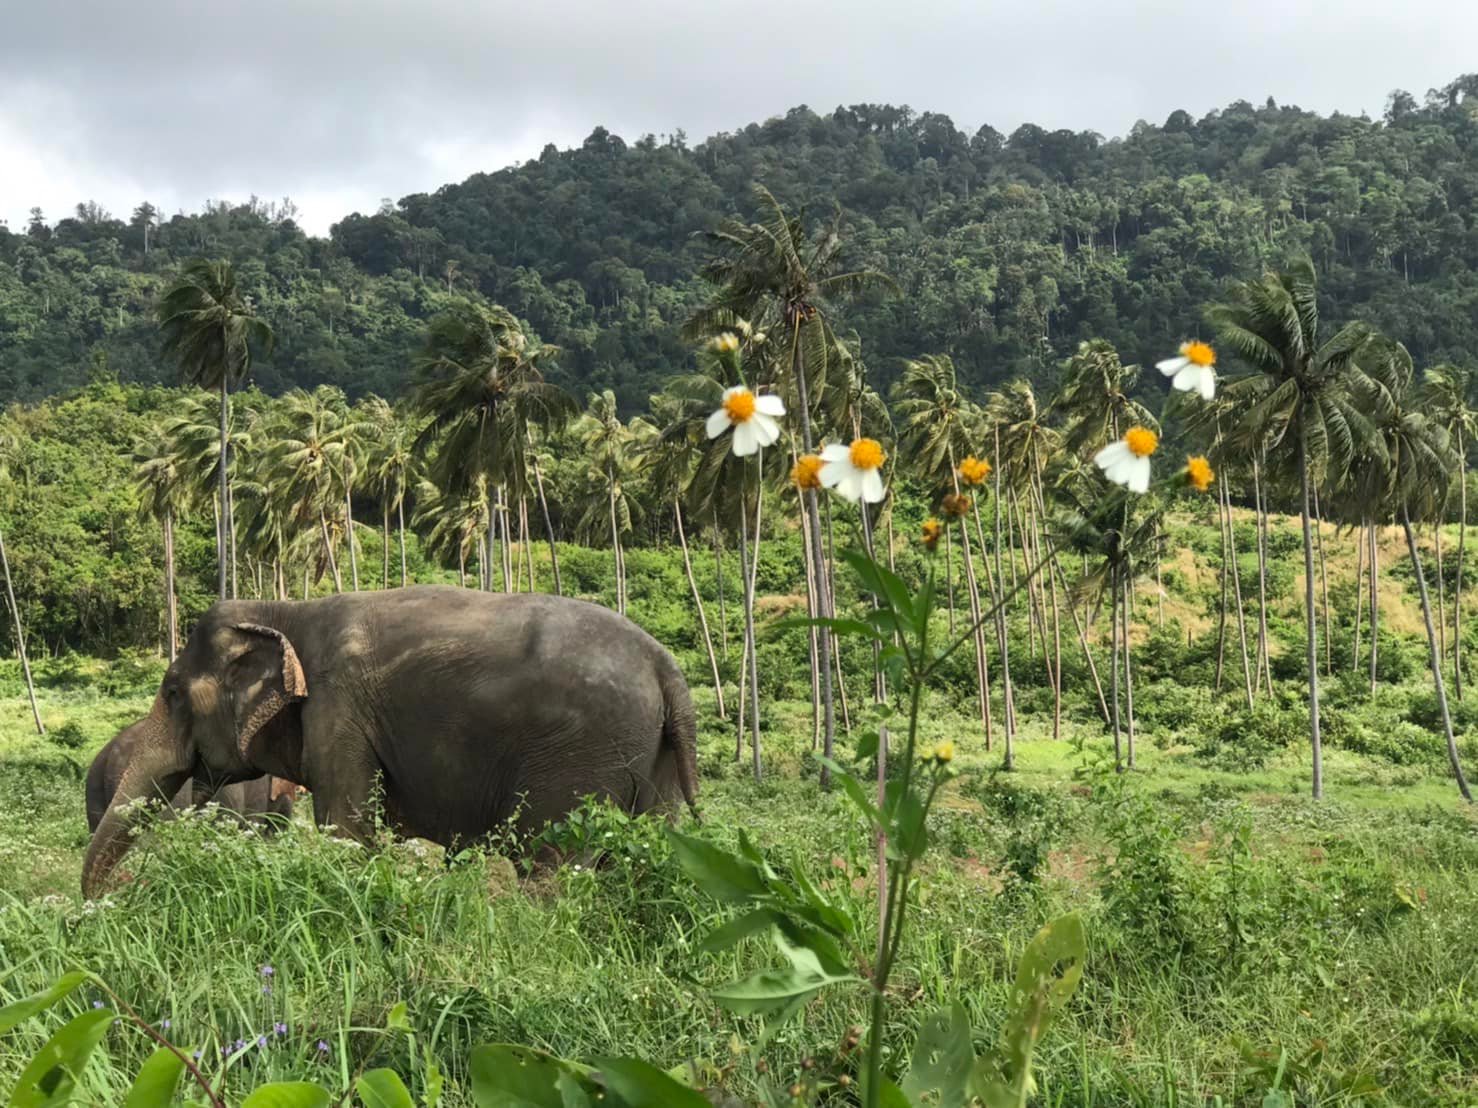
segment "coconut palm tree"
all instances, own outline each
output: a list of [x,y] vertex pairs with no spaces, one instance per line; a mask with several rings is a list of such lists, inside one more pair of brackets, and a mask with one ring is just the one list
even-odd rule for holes
[[[222,522],[226,512],[234,502],[233,484],[226,483],[227,499],[224,506],[219,495],[222,484],[220,477],[222,451],[219,430],[220,397],[206,392],[190,392],[179,398],[171,414],[162,419],[161,432],[179,459],[187,503],[202,510],[208,505],[214,516],[218,541],[222,539]],[[251,452],[252,438],[234,411],[228,429],[228,448],[226,453],[232,473],[241,473],[241,460]],[[227,560],[231,562],[230,541],[227,536]]]
[[348,502],[343,492],[345,443],[342,432],[347,419],[343,393],[333,386],[320,386],[311,393],[298,389],[283,397],[272,423],[273,444],[271,451],[272,480],[289,505],[288,515],[299,528],[318,525],[325,563],[332,576],[336,592],[343,592],[343,581],[337,559],[330,516],[336,523],[340,509]]
[[[453,560],[458,567],[460,584],[466,586],[468,557],[481,549],[490,508],[484,483],[480,483],[467,493],[448,494],[433,482],[423,479],[417,483],[412,525],[424,537],[424,548],[428,556],[442,560]],[[490,577],[490,566],[484,565],[481,572]]]
[[227,463],[217,467],[220,514],[217,531],[218,595],[224,599],[228,594],[229,547],[233,531],[230,496],[229,389],[244,380],[251,367],[254,349],[269,356],[275,340],[271,328],[252,313],[249,298],[239,290],[230,262],[195,259],[186,263],[177,277],[162,293],[157,312],[166,356],[177,362],[187,383],[219,391],[219,451]]
[[591,464],[591,475],[604,490],[614,560],[617,610],[624,615],[627,603],[625,564],[621,535],[631,530],[632,506],[624,487],[624,477],[632,471],[639,444],[652,433],[651,427],[643,421],[634,421],[631,427],[620,421],[614,394],[610,389],[591,394],[585,413],[576,422],[574,430],[585,449]]
[[[1463,582],[1466,526],[1467,445],[1478,433],[1478,409],[1469,403],[1473,390],[1472,374],[1466,367],[1441,365],[1425,371],[1421,404],[1438,424],[1446,428],[1451,437],[1459,468],[1455,474],[1459,500],[1459,533],[1454,580],[1452,623],[1453,631],[1452,666],[1455,692],[1459,700],[1463,695],[1461,595]],[[1439,596],[1443,587],[1439,577]]]
[[178,647],[178,611],[175,581],[175,522],[182,515],[188,493],[180,457],[161,427],[155,426],[150,434],[135,443],[132,458],[135,469],[135,488],[142,514],[160,524],[163,538],[165,635],[168,661],[174,661]]
[[1060,385],[1050,407],[1063,418],[1066,448],[1089,457],[1105,444],[1116,439],[1132,425],[1154,426],[1154,416],[1132,395],[1140,377],[1140,366],[1124,366],[1116,349],[1105,339],[1092,339],[1079,344],[1077,352],[1062,365]]
[[1228,382],[1224,391],[1240,412],[1238,435],[1254,456],[1263,456],[1299,482],[1305,566],[1305,622],[1313,797],[1322,798],[1323,789],[1317,653],[1314,557],[1311,524],[1311,484],[1345,474],[1359,444],[1374,435],[1369,422],[1352,400],[1352,386],[1360,372],[1354,356],[1369,335],[1365,324],[1352,322],[1321,344],[1316,278],[1312,263],[1303,258],[1284,270],[1232,286],[1225,301],[1207,310],[1221,342],[1254,372],[1243,379]]
[[[380,428],[378,439],[370,460],[370,473],[377,493],[381,500],[388,544],[389,518],[394,513],[400,566],[400,584],[402,588],[409,584],[406,549],[405,498],[411,483],[416,457],[414,446],[418,430],[407,413],[397,413],[386,404],[384,411],[372,417]],[[384,587],[388,588],[388,568],[384,575]]]
[[[761,185],[754,186],[758,221],[727,220],[709,236],[715,252],[703,268],[703,275],[717,286],[715,298],[688,325],[689,336],[702,339],[732,327],[736,319],[746,320],[779,351],[773,360],[781,375],[777,382],[790,410],[798,413],[802,453],[810,455],[815,447],[812,418],[823,402],[837,343],[827,317],[830,302],[868,288],[893,287],[890,279],[870,270],[844,270],[841,265],[840,207],[830,224],[814,235],[807,232],[803,219],[789,215],[775,197]],[[804,490],[802,497],[809,525],[809,555],[818,583],[819,615],[829,617],[830,584],[822,555],[820,517],[816,490]],[[820,636],[825,745],[830,750],[835,730],[829,637]]]
[[1370,463],[1380,467],[1386,500],[1402,526],[1418,588],[1429,647],[1429,659],[1451,767],[1460,794],[1471,803],[1473,799],[1461,765],[1445,690],[1439,637],[1434,624],[1425,575],[1411,518],[1429,518],[1441,511],[1452,479],[1463,479],[1462,461],[1442,420],[1420,409],[1413,385],[1414,374],[1410,355],[1402,345],[1377,335],[1368,341],[1358,355],[1369,399],[1366,409],[1371,411],[1379,434],[1379,451],[1370,451]]

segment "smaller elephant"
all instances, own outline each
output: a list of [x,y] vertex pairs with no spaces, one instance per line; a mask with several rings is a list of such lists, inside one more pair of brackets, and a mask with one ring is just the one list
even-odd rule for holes
[[[212,802],[241,817],[270,825],[262,816],[291,817],[298,788],[290,782],[267,775],[228,785],[213,791],[200,779],[186,780],[170,800],[169,809],[180,810]],[[125,730],[101,749],[89,768],[86,784],[86,809],[90,834],[96,832],[135,753],[136,737]],[[164,818],[172,818],[172,811],[166,811]]]

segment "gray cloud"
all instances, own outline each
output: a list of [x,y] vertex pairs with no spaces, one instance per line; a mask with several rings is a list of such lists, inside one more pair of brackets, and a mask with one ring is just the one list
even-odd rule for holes
[[169,210],[197,208],[205,199],[292,196],[315,232],[352,210],[536,155],[546,142],[570,146],[599,124],[629,138],[684,129],[692,141],[806,104],[819,111],[866,100],[945,112],[967,130],[987,122],[1006,132],[1025,121],[1122,135],[1140,117],[1158,122],[1177,107],[1198,115],[1236,99],[1275,99],[1325,111],[1379,112],[1394,87],[1420,93],[1474,66],[1468,45],[1478,36],[1478,6],[1442,0],[1350,0],[1339,8],[1309,0],[1244,0],[1240,3],[1109,0],[944,0],[823,2],[626,0],[496,0],[224,0],[212,5],[169,0],[57,0],[41,3],[0,3],[0,217],[19,227],[33,204],[55,217],[86,198],[122,213],[145,197]]

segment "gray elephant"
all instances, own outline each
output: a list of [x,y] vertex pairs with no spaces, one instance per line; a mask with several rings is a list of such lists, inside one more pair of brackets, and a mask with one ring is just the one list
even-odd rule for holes
[[[224,786],[217,790],[188,779],[171,798],[165,818],[169,818],[169,810],[181,810],[211,802],[244,818],[271,816],[290,818],[293,813],[296,785],[264,774],[250,780]],[[131,728],[116,736],[101,749],[89,768],[86,781],[86,812],[90,832],[96,832],[134,756],[142,736],[139,730]]]
[[392,830],[448,846],[475,841],[508,824],[526,834],[566,815],[586,794],[600,795],[633,813],[697,804],[695,719],[686,683],[673,657],[639,627],[612,611],[586,602],[541,595],[498,595],[450,587],[425,586],[293,602],[222,601],[210,607],[167,672],[149,715],[125,730],[136,750],[83,861],[83,892],[90,897],[103,889],[130,844],[131,798],[143,795],[172,796],[191,775],[213,788],[271,773],[313,791],[315,821],[367,842],[377,807]]

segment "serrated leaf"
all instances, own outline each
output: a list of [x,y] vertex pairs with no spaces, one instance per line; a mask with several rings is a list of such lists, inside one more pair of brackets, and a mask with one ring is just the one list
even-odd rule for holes
[[160,1047],[153,1052],[140,1069],[123,1104],[123,1108],[169,1108],[173,1104],[180,1077],[185,1069],[185,1061],[174,1051],[165,1047]]
[[111,1009],[94,1009],[77,1016],[52,1035],[22,1071],[8,1102],[9,1108],[50,1108],[68,1103],[71,1099],[77,1079],[90,1056],[117,1017]]
[[594,1061],[599,1078],[608,1092],[628,1108],[711,1108],[706,1098],[696,1091],[682,1084],[648,1063],[632,1058],[602,1058]]
[[968,1015],[957,1001],[951,1008],[938,1011],[927,1018],[921,1026],[916,1041],[910,1068],[901,1089],[913,1103],[926,1103],[943,1108],[959,1108],[966,1103],[975,1057]]
[[73,971],[64,975],[47,989],[0,1008],[0,1033],[8,1032],[20,1023],[57,1003],[89,979],[90,975],[79,971]]
[[397,1073],[389,1069],[381,1068],[365,1072],[356,1083],[355,1091],[365,1108],[416,1108],[410,1093]]
[[331,1100],[329,1092],[314,1084],[306,1082],[280,1082],[262,1086],[252,1092],[241,1104],[241,1108],[327,1108]]
[[734,856],[708,841],[683,834],[669,828],[667,834],[680,864],[689,877],[705,891],[719,899],[734,902],[744,902],[766,893],[767,885],[759,869],[753,863]]

